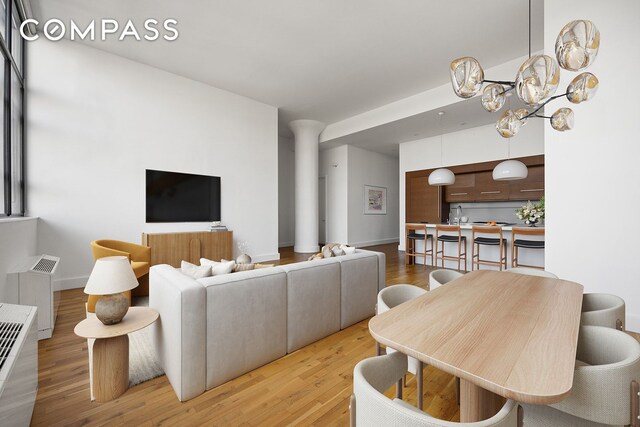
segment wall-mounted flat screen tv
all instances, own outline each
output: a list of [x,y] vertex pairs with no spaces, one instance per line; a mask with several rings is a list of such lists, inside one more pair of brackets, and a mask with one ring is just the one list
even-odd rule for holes
[[201,222],[220,221],[221,215],[221,182],[220,177],[152,170],[146,170],[146,222],[150,223],[171,222]]

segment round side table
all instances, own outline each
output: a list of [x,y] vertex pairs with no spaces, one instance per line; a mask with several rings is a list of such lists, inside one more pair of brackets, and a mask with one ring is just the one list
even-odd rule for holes
[[105,402],[115,399],[121,395],[128,389],[129,375],[129,339],[128,334],[145,327],[154,322],[159,316],[158,312],[148,307],[130,307],[127,313],[121,322],[113,325],[104,325],[100,320],[93,316],[86,319],[77,324],[74,330],[75,334],[81,337],[95,340],[93,347],[93,376],[95,401]]

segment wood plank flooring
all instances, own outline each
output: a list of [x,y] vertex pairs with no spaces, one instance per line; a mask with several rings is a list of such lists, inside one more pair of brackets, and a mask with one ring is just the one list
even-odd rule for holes
[[[179,402],[165,375],[135,386],[118,399],[107,403],[90,402],[87,342],[73,333],[74,326],[84,318],[84,304],[86,297],[81,288],[63,292],[55,329],[52,339],[39,341],[39,390],[32,420],[32,426],[52,426],[121,425],[134,426],[177,425],[181,426],[198,425],[216,426],[349,425],[348,404],[352,389],[353,368],[357,362],[375,354],[375,343],[368,331],[368,320],[363,321],[218,387],[184,403]],[[425,371],[424,408],[430,415],[443,419],[457,421],[459,417],[455,396],[454,377],[428,366]],[[408,283],[427,288],[430,268],[420,265],[405,266],[403,253],[397,251],[397,243],[368,248],[386,253],[386,285]],[[308,255],[294,254],[291,248],[283,248],[279,264],[298,262],[306,259]],[[405,399],[416,405],[416,386],[414,376],[408,375],[408,386],[404,393]]]
[[[255,426],[286,425],[348,425],[349,419],[348,406],[351,393],[353,368],[357,362],[375,354],[375,343],[368,331],[368,320],[363,321],[218,387],[186,402],[179,402],[165,375],[131,388],[121,397],[111,402],[99,403],[90,401],[87,342],[73,333],[74,326],[84,318],[84,304],[86,296],[81,289],[63,291],[53,338],[39,342],[39,389],[31,425],[39,426],[131,425],[142,426],[165,425]],[[425,372],[425,409],[434,416],[450,420],[458,420],[458,409],[455,400],[455,384],[452,376],[428,367]],[[368,248],[387,253],[387,284],[410,283],[427,287],[429,270],[420,266],[405,266],[403,253],[397,252],[397,243]],[[294,254],[291,248],[282,248],[280,265],[305,260],[309,255]],[[408,375],[408,388],[404,390],[408,402],[416,403],[416,390],[414,376]]]

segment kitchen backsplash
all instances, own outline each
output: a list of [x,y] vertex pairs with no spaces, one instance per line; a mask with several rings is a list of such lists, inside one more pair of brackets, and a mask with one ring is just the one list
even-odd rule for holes
[[519,224],[523,222],[516,217],[515,210],[527,202],[514,201],[516,202],[490,202],[468,203],[450,203],[450,221],[453,222],[456,212],[457,207],[461,205],[462,213],[461,217],[468,217],[468,223],[476,222],[483,221],[481,222],[491,221],[513,223]]

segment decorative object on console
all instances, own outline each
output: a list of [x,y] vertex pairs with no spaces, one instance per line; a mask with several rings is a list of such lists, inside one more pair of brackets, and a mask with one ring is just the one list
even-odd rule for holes
[[[451,185],[455,183],[455,176],[451,170],[442,167],[435,170],[429,175],[428,180],[429,185],[436,186],[442,186]],[[440,132],[440,166],[444,165],[443,164],[443,142],[442,127],[441,123],[442,117],[445,113],[444,111],[438,111],[438,121]]]
[[373,214],[386,215],[387,213],[387,190],[385,187],[381,187],[366,185],[364,185],[364,214],[367,215]]
[[538,204],[533,204],[530,200],[524,205],[520,208],[516,210],[516,214],[519,219],[524,220],[525,224],[534,227],[537,222],[541,219],[545,217],[545,212],[544,197],[542,197]]
[[529,0],[529,57],[520,67],[514,81],[499,81],[485,79],[483,70],[476,58],[464,57],[453,60],[450,65],[450,74],[454,92],[461,98],[470,98],[479,93],[484,82],[489,83],[484,89],[481,101],[483,107],[490,112],[495,112],[501,109],[509,91],[513,90],[523,103],[531,107],[532,111],[528,109],[508,110],[504,112],[496,124],[496,128],[500,135],[506,138],[514,136],[530,117],[549,119],[553,129],[560,131],[570,130],[573,126],[573,111],[568,108],[560,108],[550,116],[538,114],[543,107],[553,100],[564,97],[575,104],[591,99],[597,92],[599,81],[592,73],[584,72],[575,77],[563,94],[555,95],[560,79],[560,67],[569,71],[583,70],[592,64],[597,55],[600,42],[600,33],[594,24],[587,20],[576,20],[568,23],[560,32],[556,40],[555,49],[556,59],[544,54],[531,55],[531,0]]
[[243,241],[238,241],[237,245],[240,255],[236,259],[236,263],[239,264],[248,264],[252,262],[251,258],[248,254],[249,250],[249,245],[247,241],[241,240]]
[[138,282],[127,257],[123,256],[113,256],[98,259],[95,263],[93,270],[85,287],[84,292],[87,294],[98,295],[102,295],[96,303],[95,308],[96,317],[105,325],[110,325],[119,323],[126,314],[129,308],[129,301],[128,297],[124,292],[131,290],[138,286]]
[[236,258],[236,264],[250,264],[252,260],[250,256],[248,255],[249,254],[243,253]]

